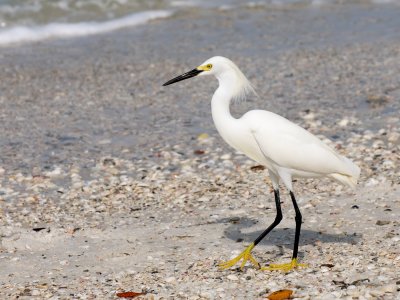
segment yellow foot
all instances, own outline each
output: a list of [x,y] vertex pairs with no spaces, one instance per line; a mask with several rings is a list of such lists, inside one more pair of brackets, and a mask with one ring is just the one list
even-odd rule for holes
[[306,264],[300,264],[298,263],[296,258],[294,258],[290,263],[282,264],[270,264],[270,265],[266,267],[262,267],[261,270],[278,271],[288,272],[298,267],[305,268],[309,266]]
[[242,270],[245,265],[247,261],[250,261],[256,268],[260,269],[260,265],[251,254],[252,249],[256,246],[252,243],[239,255],[231,260],[219,264],[220,269],[227,269],[233,266],[239,262],[241,260],[243,260],[240,266]]

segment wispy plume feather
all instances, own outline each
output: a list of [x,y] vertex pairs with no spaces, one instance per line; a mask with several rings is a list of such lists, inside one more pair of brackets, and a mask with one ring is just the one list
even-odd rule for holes
[[237,81],[234,86],[236,87],[235,92],[232,99],[235,103],[239,103],[245,101],[249,96],[254,95],[258,98],[258,95],[253,86],[250,82],[240,70],[233,62],[230,66],[236,71],[237,77]]

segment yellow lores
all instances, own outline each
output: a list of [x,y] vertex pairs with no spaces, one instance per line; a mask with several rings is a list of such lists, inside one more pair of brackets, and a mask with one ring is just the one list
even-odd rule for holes
[[350,160],[338,154],[314,135],[299,126],[272,112],[261,110],[251,110],[239,118],[234,118],[230,113],[230,104],[233,99],[243,98],[250,92],[254,92],[253,87],[244,75],[232,61],[224,57],[218,56],[209,59],[200,66],[165,83],[164,86],[196,76],[204,76],[213,75],[219,80],[219,86],[213,95],[211,103],[213,120],[220,135],[231,146],[267,168],[273,185],[276,210],[276,217],[272,224],[249,246],[236,258],[221,264],[221,268],[229,268],[242,261],[240,265],[242,269],[248,261],[256,267],[261,267],[251,254],[252,249],[281,222],[282,218],[279,189],[280,182],[288,189],[295,212],[296,230],[292,258],[291,262],[284,264],[270,264],[260,269],[265,270],[281,270],[286,272],[298,267],[306,266],[297,262],[299,242],[302,220],[302,216],[293,192],[292,179],[300,177],[327,177],[350,187],[355,187],[360,173],[360,168]]
[[202,71],[210,71],[212,68],[212,64],[206,64],[208,65],[204,65],[197,67],[197,70]]

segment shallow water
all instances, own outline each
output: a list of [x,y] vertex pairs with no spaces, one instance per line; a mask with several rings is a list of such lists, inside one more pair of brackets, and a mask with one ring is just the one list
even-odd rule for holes
[[[245,8],[257,10],[261,9],[276,10],[313,8],[317,10],[324,9],[334,6],[343,6],[357,4],[373,4],[377,6],[398,5],[400,1],[394,0],[355,0],[349,1],[327,0],[276,0],[254,1],[224,0],[208,1],[191,0],[187,1],[159,0],[140,1],[136,0],[111,0],[107,1],[95,0],[58,0],[54,1],[48,0],[1,0],[0,5],[0,45],[7,45],[16,43],[38,41],[50,38],[62,38],[97,34],[145,23],[156,18],[165,18],[174,13],[183,12],[188,9],[197,10],[216,9],[221,12],[229,10],[239,10]],[[340,27],[341,23],[337,21],[334,25]]]

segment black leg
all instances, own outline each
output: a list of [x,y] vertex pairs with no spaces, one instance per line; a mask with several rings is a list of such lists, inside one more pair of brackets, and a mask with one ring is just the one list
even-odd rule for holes
[[290,191],[290,194],[295,211],[296,215],[295,216],[296,226],[295,235],[295,239],[293,253],[292,259],[297,259],[299,242],[300,233],[302,221],[302,216],[297,204],[295,197],[292,191]]
[[295,239],[292,259],[290,263],[280,264],[270,264],[269,266],[260,268],[263,270],[278,271],[290,272],[289,271],[295,268],[302,267],[307,267],[307,265],[298,263],[297,260],[299,241],[301,226],[302,221],[302,217],[295,198],[294,194],[290,190],[290,194],[296,214],[295,218],[296,222]]
[[274,222],[257,238],[254,242],[254,246],[258,244],[269,232],[279,224],[282,219],[282,214],[280,201],[279,190],[274,190],[275,201],[276,207],[276,216]]
[[298,264],[296,259],[297,255],[298,245],[300,232],[301,222],[301,215],[294,197],[293,193],[291,191],[290,193],[296,212],[296,234],[294,252],[292,261],[288,264],[279,265],[275,265],[271,264],[270,266],[261,268],[260,264],[257,262],[251,254],[252,249],[271,231],[279,224],[282,219],[282,214],[280,202],[279,191],[278,189],[274,191],[276,207],[276,216],[274,222],[252,243],[238,256],[226,262],[221,263],[220,266],[223,270],[232,267],[237,263],[242,260],[240,267],[242,270],[248,260],[257,268],[264,270],[278,270],[289,271],[294,268],[299,267],[305,267],[305,264]]

